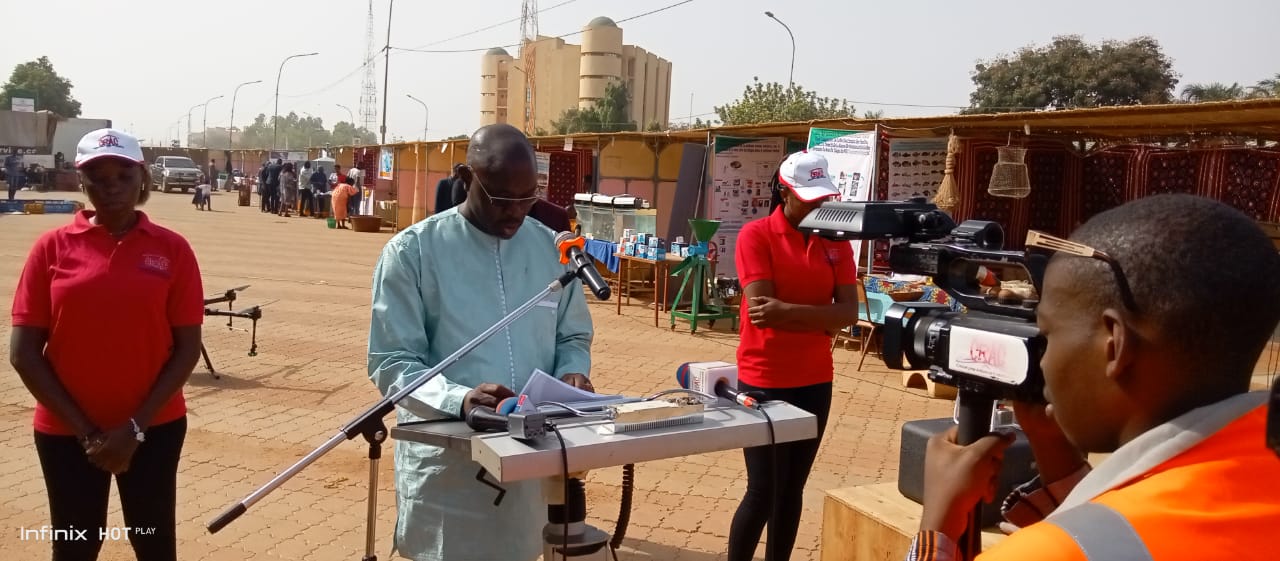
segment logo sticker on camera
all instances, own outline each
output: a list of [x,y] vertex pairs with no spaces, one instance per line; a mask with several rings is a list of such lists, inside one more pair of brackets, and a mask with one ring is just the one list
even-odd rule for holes
[[952,326],[950,333],[950,350],[948,369],[985,378],[995,382],[1012,385],[1018,385],[1026,381],[1029,363],[1029,356],[1023,340],[1017,337],[957,326]]

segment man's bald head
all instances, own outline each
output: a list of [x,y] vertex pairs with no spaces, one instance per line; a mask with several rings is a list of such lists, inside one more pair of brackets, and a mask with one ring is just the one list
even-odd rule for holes
[[526,164],[533,165],[535,161],[535,151],[525,135],[519,129],[507,124],[495,124],[482,127],[473,134],[470,140],[467,153],[467,164],[474,169],[484,172],[501,173],[507,168],[513,165]]

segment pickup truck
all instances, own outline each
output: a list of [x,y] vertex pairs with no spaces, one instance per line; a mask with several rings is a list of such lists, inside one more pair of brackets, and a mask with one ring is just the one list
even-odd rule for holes
[[168,192],[172,189],[180,189],[184,194],[199,185],[203,181],[204,173],[190,158],[177,156],[159,156],[150,167],[153,189]]

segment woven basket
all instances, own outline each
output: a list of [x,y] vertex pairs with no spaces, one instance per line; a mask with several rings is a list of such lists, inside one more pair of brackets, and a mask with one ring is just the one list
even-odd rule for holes
[[905,302],[918,300],[924,295],[924,291],[919,289],[911,290],[907,290],[889,291],[887,294],[896,302]]

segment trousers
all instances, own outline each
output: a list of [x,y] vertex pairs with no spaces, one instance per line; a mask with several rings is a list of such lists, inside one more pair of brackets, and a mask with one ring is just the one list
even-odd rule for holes
[[147,428],[145,442],[139,444],[127,471],[115,476],[126,528],[106,528],[110,486],[113,475],[93,465],[75,437],[35,432],[35,444],[43,472],[48,497],[52,529],[65,532],[54,532],[52,542],[53,561],[96,561],[104,539],[128,539],[138,561],[176,561],[176,476],[187,427],[186,417]]
[[815,415],[818,422],[818,436],[814,439],[744,449],[747,475],[747,490],[731,522],[727,555],[728,561],[748,561],[752,559],[766,525],[768,529],[765,557],[766,561],[788,561],[795,543],[803,508],[804,487],[817,454],[829,415],[832,398],[831,382],[792,388],[763,388],[740,382],[737,387],[741,391],[762,392],[767,400],[784,401]]

